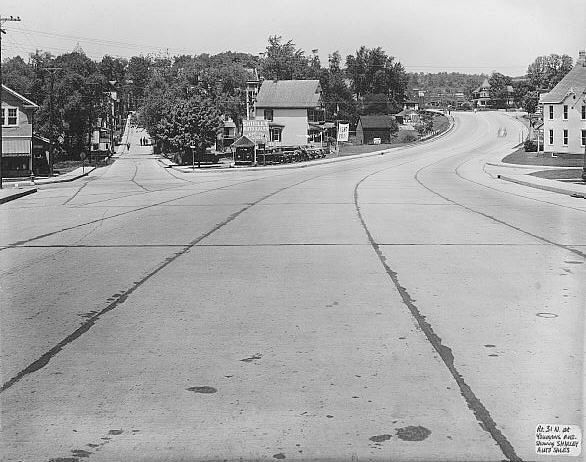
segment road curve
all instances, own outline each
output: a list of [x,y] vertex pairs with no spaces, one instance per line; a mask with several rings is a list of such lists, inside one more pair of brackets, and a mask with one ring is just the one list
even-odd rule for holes
[[[184,174],[161,167],[146,147],[134,146],[111,165],[76,183],[43,187],[34,195],[1,206],[1,256],[2,460],[241,460],[279,459],[316,460],[535,460],[535,427],[542,423],[583,425],[583,310],[586,251],[584,236],[586,206],[580,200],[501,181],[484,172],[484,163],[504,156],[518,141],[519,123],[501,113],[456,114],[454,130],[436,141],[390,151],[384,155],[299,169]],[[506,126],[508,137],[496,136]]]

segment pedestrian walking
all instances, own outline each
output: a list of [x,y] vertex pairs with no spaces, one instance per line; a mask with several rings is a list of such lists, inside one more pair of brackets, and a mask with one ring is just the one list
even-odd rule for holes
[[130,149],[130,144],[128,141],[126,145],[127,147],[127,151],[131,150]]

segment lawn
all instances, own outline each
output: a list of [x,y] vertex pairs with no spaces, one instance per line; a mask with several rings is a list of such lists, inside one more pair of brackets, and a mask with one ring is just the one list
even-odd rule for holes
[[580,167],[584,166],[584,154],[561,154],[553,158],[550,153],[525,152],[522,146],[518,150],[505,157],[501,162],[505,163],[527,165],[549,166],[566,167]]
[[535,172],[530,174],[530,175],[541,178],[548,179],[558,180],[573,179],[581,179],[583,171],[582,169],[557,169],[553,170],[547,170]]

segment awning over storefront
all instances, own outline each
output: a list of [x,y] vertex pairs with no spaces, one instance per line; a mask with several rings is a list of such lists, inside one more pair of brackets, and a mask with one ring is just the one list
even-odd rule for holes
[[15,138],[3,137],[2,142],[2,157],[13,157],[30,156],[31,150],[31,142],[30,138]]
[[308,126],[312,129],[325,130],[331,129],[336,127],[335,123],[332,122],[318,123],[310,122]]

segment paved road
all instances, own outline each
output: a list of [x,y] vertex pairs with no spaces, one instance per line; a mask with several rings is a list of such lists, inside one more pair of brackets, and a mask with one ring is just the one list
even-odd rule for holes
[[[501,158],[517,141],[518,123],[498,113],[457,114],[454,131],[434,142],[368,158],[299,169],[185,174],[162,168],[145,147],[138,146],[141,131],[131,133],[132,148],[111,165],[74,184],[44,186],[36,194],[1,206],[1,256],[2,452],[6,461],[102,461],[315,459],[348,460],[543,460],[535,454],[534,429],[539,423],[582,424],[586,201],[503,182],[483,172],[483,161]],[[508,137],[496,137],[500,127],[507,127]]]

